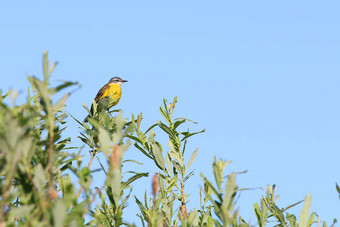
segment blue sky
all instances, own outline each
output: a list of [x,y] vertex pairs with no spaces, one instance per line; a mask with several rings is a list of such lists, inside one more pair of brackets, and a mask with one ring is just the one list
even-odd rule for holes
[[[161,118],[158,109],[164,98],[171,100],[174,96],[178,96],[176,115],[197,121],[199,125],[187,125],[193,130],[207,129],[205,133],[192,139],[189,147],[192,151],[199,146],[198,157],[192,167],[196,169],[196,174],[187,185],[187,192],[193,191],[190,204],[194,207],[198,204],[198,189],[201,184],[199,172],[211,177],[211,165],[214,156],[233,161],[227,171],[250,171],[238,177],[238,185],[249,188],[264,187],[268,184],[276,184],[280,195],[279,204],[285,206],[303,199],[309,192],[312,197],[312,209],[320,215],[321,219],[331,222],[333,218],[339,218],[340,201],[335,189],[335,182],[340,183],[339,159],[340,139],[340,66],[340,33],[338,28],[340,19],[340,3],[336,1],[136,1],[60,1],[52,3],[45,1],[0,1],[0,66],[1,89],[6,91],[10,88],[21,90],[23,99],[28,85],[26,74],[41,76],[41,60],[43,51],[48,49],[50,60],[60,62],[51,80],[55,83],[59,80],[79,81],[83,86],[68,101],[66,109],[80,120],[86,115],[81,103],[90,104],[99,88],[115,75],[130,81],[123,85],[123,95],[117,107],[122,109],[125,117],[144,112],[144,128]],[[254,224],[253,203],[258,202],[263,192],[259,190],[243,191],[239,203],[240,213]],[[135,150],[131,148],[125,156],[135,157],[146,163],[142,168],[152,173],[156,169]],[[70,119],[67,134],[79,145],[77,125]],[[144,179],[146,188],[135,187],[135,192],[140,194],[151,187],[151,179]],[[133,198],[126,213],[131,217],[136,211]],[[156,132],[159,139],[163,140],[160,132]],[[298,214],[301,206],[293,211]],[[163,147],[167,145],[164,139]]]

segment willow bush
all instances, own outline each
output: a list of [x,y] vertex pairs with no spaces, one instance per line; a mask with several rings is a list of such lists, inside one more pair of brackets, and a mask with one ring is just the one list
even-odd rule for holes
[[[50,64],[46,52],[43,56],[43,80],[33,76],[28,76],[30,87],[27,92],[26,104],[16,104],[18,92],[11,90],[5,94],[0,90],[0,227],[11,226],[162,226],[252,226],[240,216],[236,204],[240,189],[236,182],[237,172],[225,173],[225,168],[230,162],[214,158],[212,165],[213,179],[209,179],[201,172],[202,188],[195,189],[186,187],[188,181],[195,171],[190,167],[198,154],[198,149],[192,151],[186,150],[186,146],[192,136],[205,131],[192,132],[183,129],[185,124],[196,123],[186,118],[173,118],[177,101],[176,97],[171,104],[166,99],[160,109],[163,119],[148,127],[142,126],[142,113],[136,116],[132,115],[130,119],[123,117],[122,112],[115,110],[108,113],[106,110],[111,101],[107,97],[94,104],[94,115],[85,123],[76,119],[65,111],[65,103],[72,92],[67,92],[71,86],[80,86],[74,82],[64,82],[55,86],[50,85],[50,77],[57,63]],[[304,200],[282,209],[276,205],[275,185],[268,187],[259,202],[253,205],[258,227],[262,227],[267,225],[303,227],[312,225],[327,226],[326,222],[322,222],[315,212],[310,212],[311,196],[307,195]],[[131,146],[153,161],[158,170],[156,174],[131,170],[122,173],[122,166],[127,162],[140,163],[135,160],[125,160],[124,154]],[[71,146],[77,138],[67,137],[64,132],[69,120],[77,121],[80,128],[79,137],[90,156],[90,163],[82,163],[81,148]],[[137,197],[131,184],[144,177],[152,177],[151,193],[145,188],[145,195],[141,198]],[[107,160],[97,160],[101,167],[100,171],[105,177],[105,181],[102,185],[94,179],[91,163],[100,151]],[[135,203],[139,210],[140,223],[130,223],[128,218],[124,215],[124,209]],[[189,195],[199,192],[200,198],[200,206],[188,211]],[[159,129],[168,139],[168,144],[163,145],[156,140],[155,128]],[[303,201],[303,207],[298,216],[290,213],[286,210]],[[189,160],[184,158],[189,151]]]

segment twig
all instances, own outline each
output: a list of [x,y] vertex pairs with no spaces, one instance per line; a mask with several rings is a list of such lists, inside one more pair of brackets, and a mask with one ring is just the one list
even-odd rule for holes
[[53,158],[53,142],[54,135],[53,130],[54,124],[53,124],[49,126],[49,148],[48,152],[49,156],[48,165],[47,170],[48,168],[48,187],[50,190],[53,186],[52,183],[52,176]]
[[[91,158],[88,165],[88,169],[90,170],[91,165],[95,155],[92,155],[91,153]],[[81,193],[83,186],[81,185],[79,189],[78,193],[76,197],[76,201],[78,199]]]
[[187,215],[187,211],[186,206],[184,199],[184,179],[181,183],[181,202],[180,209],[182,216],[183,219],[185,219]]
[[[105,185],[103,185],[99,190],[99,188],[97,189],[95,194],[93,195],[92,200],[90,197],[89,201],[90,203],[89,202],[89,207],[90,207],[93,202],[95,199],[95,198],[99,193],[103,188],[104,190]],[[84,218],[86,214],[89,210],[89,209],[90,208],[86,208],[83,213],[82,217]]]
[[34,190],[35,195],[36,194],[39,204],[40,209],[42,213],[43,219],[46,220],[46,217],[44,211],[46,210],[43,202],[41,198],[38,190],[33,180],[33,178],[30,171],[28,167],[25,168],[27,168],[27,172],[28,178],[32,185]]

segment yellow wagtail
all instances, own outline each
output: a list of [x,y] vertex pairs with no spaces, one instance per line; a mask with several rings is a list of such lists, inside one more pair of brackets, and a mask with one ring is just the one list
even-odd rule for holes
[[[124,80],[119,77],[112,77],[109,82],[102,87],[98,92],[94,100],[97,104],[99,100],[105,97],[110,97],[110,99],[114,102],[110,103],[110,104],[107,109],[110,109],[111,107],[116,105],[119,101],[121,97],[121,84],[125,82],[129,82],[126,80]],[[90,112],[92,116],[93,114],[93,105],[92,103]],[[90,116],[87,116],[84,121],[85,122],[87,122],[87,118]]]

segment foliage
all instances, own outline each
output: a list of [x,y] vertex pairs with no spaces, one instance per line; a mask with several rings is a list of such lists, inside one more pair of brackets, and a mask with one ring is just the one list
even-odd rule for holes
[[[143,130],[142,123],[143,115],[131,116],[131,120],[125,119],[120,111],[105,111],[112,101],[107,97],[93,104],[94,113],[87,118],[88,122],[81,122],[65,111],[65,103],[72,92],[61,93],[73,86],[80,86],[74,82],[64,82],[54,87],[50,85],[49,79],[57,63],[50,65],[46,51],[43,57],[43,81],[33,76],[27,76],[31,86],[27,93],[27,101],[23,104],[16,104],[18,92],[10,91],[4,95],[0,92],[0,226],[133,226],[124,215],[124,209],[134,201],[140,210],[139,216],[142,226],[252,226],[241,217],[237,207],[237,199],[241,190],[236,183],[238,173],[232,172],[226,175],[224,171],[229,162],[215,158],[212,165],[213,181],[201,173],[203,188],[198,190],[200,197],[200,207],[188,211],[189,195],[198,192],[187,189],[187,182],[194,173],[191,167],[198,153],[198,149],[191,151],[186,150],[190,137],[205,131],[192,132],[181,129],[185,123],[197,123],[185,118],[174,118],[177,97],[170,104],[166,99],[160,109],[163,119]],[[269,223],[278,226],[308,227],[314,224],[327,226],[326,222],[321,223],[315,212],[310,213],[311,195],[307,195],[304,200],[281,209],[276,203],[275,185],[267,188],[259,203],[253,204],[258,227],[265,226]],[[124,154],[131,146],[131,142],[135,148],[152,161],[159,170],[152,177],[152,196],[148,197],[149,193],[145,192],[144,197],[140,198],[134,194],[132,183],[149,176],[148,172],[138,172],[131,170],[123,173],[123,165],[128,162],[142,164],[134,160],[124,160]],[[79,125],[81,130],[79,136],[91,158],[87,166],[82,161],[81,148],[72,147],[73,141],[64,135],[67,124],[66,118],[70,115]],[[101,152],[107,161],[97,159],[101,167],[100,172],[106,177],[102,185],[94,179],[91,165],[96,155]],[[168,151],[164,151],[161,143],[156,140],[156,128],[168,138]],[[298,218],[286,210],[302,202],[305,202]],[[185,157],[187,152],[191,152],[188,161]],[[78,199],[82,193],[83,200]],[[89,109],[84,105],[89,114]]]

